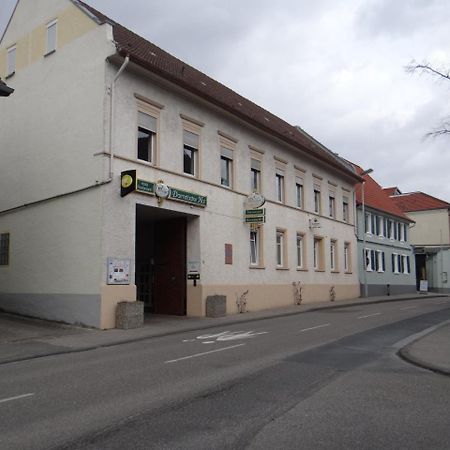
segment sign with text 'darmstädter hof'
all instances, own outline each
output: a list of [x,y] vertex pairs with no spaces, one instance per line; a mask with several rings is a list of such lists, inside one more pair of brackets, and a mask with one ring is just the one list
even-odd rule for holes
[[137,178],[135,170],[126,171],[121,173],[121,196],[123,197],[134,191],[144,194],[157,196],[166,199],[190,204],[201,207],[207,207],[207,197],[196,193],[165,185],[159,182],[157,183]]

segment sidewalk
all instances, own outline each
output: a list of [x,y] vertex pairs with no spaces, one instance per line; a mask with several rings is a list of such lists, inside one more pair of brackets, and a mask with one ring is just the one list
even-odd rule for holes
[[411,299],[422,299],[449,296],[429,293],[431,294],[413,294],[364,298],[331,302],[324,302],[301,305],[294,305],[282,308],[231,315],[219,318],[198,318],[171,316],[159,316],[151,315],[146,318],[144,327],[130,330],[99,330],[59,324],[42,320],[24,318],[4,313],[0,315],[0,364],[19,361],[52,355],[89,350],[101,347],[105,347],[183,332],[241,323],[305,313],[322,309],[335,309],[349,307],[364,304],[372,304],[395,301],[407,301]]
[[402,348],[399,352],[400,356],[407,361],[424,368],[429,369],[442,374],[450,376],[450,321],[448,321],[421,338]]

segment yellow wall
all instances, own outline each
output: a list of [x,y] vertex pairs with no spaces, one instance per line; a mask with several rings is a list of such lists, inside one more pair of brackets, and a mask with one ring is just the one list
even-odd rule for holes
[[[201,285],[196,287],[188,286],[187,307],[187,316],[205,316],[206,310],[206,297],[212,295],[225,295],[227,298],[227,314],[233,314],[238,313],[236,301],[238,297],[248,290],[247,299],[247,311],[257,311],[266,309],[277,308],[294,305],[294,288],[292,284],[260,284],[256,285]],[[330,301],[330,292],[331,284],[304,284],[302,292],[302,303],[309,303]],[[360,285],[348,284],[350,285],[335,285],[336,301],[347,299],[359,298],[360,293]]]
[[[57,49],[59,49],[95,28],[97,24],[75,5],[70,5],[54,18],[58,19],[57,30]],[[46,22],[25,35],[16,42],[10,43],[4,43],[9,47],[16,44],[16,72],[25,68],[29,65],[44,57],[46,50]],[[7,49],[3,47],[0,51],[0,77],[5,78],[7,74]]]

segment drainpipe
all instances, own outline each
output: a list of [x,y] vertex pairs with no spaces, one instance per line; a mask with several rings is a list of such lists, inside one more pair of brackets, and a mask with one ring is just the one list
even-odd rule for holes
[[114,149],[113,136],[114,122],[115,110],[114,99],[115,85],[118,79],[122,73],[125,69],[129,62],[129,56],[127,55],[121,66],[115,76],[111,84],[109,89],[110,93],[110,118],[109,139],[110,151],[109,174],[109,179],[112,180],[114,172]]

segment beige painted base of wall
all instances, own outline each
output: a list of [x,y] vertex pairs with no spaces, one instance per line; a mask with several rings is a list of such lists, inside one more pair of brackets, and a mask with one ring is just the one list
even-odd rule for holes
[[124,301],[136,301],[136,285],[103,285],[101,289],[101,306],[100,329],[106,329],[115,328],[115,316],[117,303]]
[[[206,297],[212,295],[225,295],[227,298],[227,314],[235,314],[239,313],[236,301],[248,289],[246,310],[250,312],[293,305],[294,303],[294,287],[292,284],[274,285],[266,285],[208,285],[188,286],[187,293],[187,316],[205,316],[206,308]],[[322,285],[304,285],[302,289],[302,304],[326,301],[330,301],[330,289],[332,285]],[[360,296],[360,288],[358,283],[354,285],[334,285],[335,289],[335,301],[357,298]]]

